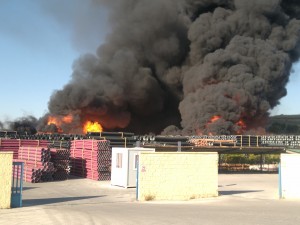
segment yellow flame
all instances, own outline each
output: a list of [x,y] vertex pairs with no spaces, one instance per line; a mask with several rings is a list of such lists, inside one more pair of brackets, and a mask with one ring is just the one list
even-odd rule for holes
[[58,124],[58,121],[56,117],[50,116],[49,115],[47,125],[53,124],[56,125]]
[[91,132],[102,132],[103,130],[103,129],[100,123],[96,122],[88,121],[84,124],[83,131],[84,133]]

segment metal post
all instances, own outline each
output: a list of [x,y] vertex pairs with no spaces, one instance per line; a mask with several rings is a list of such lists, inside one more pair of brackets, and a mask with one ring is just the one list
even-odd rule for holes
[[263,159],[262,154],[260,154],[260,169],[262,173],[263,169],[263,161],[262,163]]
[[241,134],[241,146],[243,146],[243,136]]
[[281,163],[279,163],[278,167],[279,177],[278,181],[279,189],[279,198],[282,198],[282,190],[281,175]]
[[220,170],[221,162],[221,153],[218,153],[218,172]]
[[20,166],[21,166],[20,182],[20,207],[22,207],[22,199],[23,185],[23,180],[24,166],[24,162],[21,162]]
[[136,141],[136,147],[140,147],[140,141]]
[[251,147],[251,136],[249,134],[249,141],[248,139],[249,143],[249,147]]
[[176,151],[181,152],[181,141],[178,141],[178,150]]
[[141,160],[138,160],[137,164],[137,168],[136,183],[136,199],[138,202],[138,196],[139,192],[138,194],[139,190],[139,161]]

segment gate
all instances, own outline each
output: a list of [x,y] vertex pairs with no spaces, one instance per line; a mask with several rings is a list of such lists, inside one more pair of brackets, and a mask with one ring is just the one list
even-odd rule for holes
[[13,172],[12,181],[11,200],[11,207],[14,208],[18,207],[22,207],[22,197],[23,181],[23,177],[24,163],[22,162],[13,162]]

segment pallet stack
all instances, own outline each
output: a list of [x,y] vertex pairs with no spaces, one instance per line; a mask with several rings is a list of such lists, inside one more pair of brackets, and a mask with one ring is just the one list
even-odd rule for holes
[[13,152],[13,159],[17,159],[18,157],[18,152],[20,145],[20,140],[11,139],[1,138],[0,139],[0,151],[6,151]]
[[5,139],[9,138],[13,138],[17,136],[18,132],[16,131],[0,131],[0,138],[7,138]]
[[34,140],[14,139],[0,138],[0,151],[12,151],[13,153],[13,157],[14,159],[18,159],[18,154],[20,146],[21,147],[38,147],[47,148],[48,141],[44,140]]
[[109,141],[101,141],[99,142],[98,143],[98,173],[99,177],[98,180],[110,180],[111,178],[111,164],[112,152],[111,145]]
[[86,136],[87,139],[101,140],[105,140],[109,141],[111,147],[133,147],[136,143],[137,140],[133,133],[125,132],[88,132]]
[[70,155],[71,141],[53,141],[49,143],[48,147],[50,148],[51,156],[51,161],[53,164],[56,170],[53,175],[53,180],[66,180],[69,178],[70,170]]
[[51,158],[50,149],[41,147],[21,146],[19,149],[18,155],[18,159],[15,161],[20,161],[24,162],[24,172],[23,179],[24,181],[34,183],[52,181],[53,179],[53,174],[55,170],[53,163],[49,161]]
[[88,139],[82,140],[73,140],[71,146],[71,175],[77,176],[94,180],[109,180],[110,178],[111,153],[111,150],[109,141],[102,140]]

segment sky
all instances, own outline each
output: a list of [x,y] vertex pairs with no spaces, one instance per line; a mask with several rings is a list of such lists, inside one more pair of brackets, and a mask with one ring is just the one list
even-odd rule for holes
[[[1,0],[0,5],[0,77],[1,81],[0,92],[0,121],[11,121],[15,119],[32,115],[37,118],[42,117],[48,110],[48,102],[53,92],[60,89],[70,81],[72,72],[72,63],[83,54],[88,53],[95,53],[98,46],[104,43],[106,35],[109,31],[107,12],[104,8],[94,7],[95,12],[90,12],[91,8],[86,7],[82,2],[93,1],[91,0],[53,0],[49,1],[45,0]],[[271,115],[289,114],[287,115],[300,114],[300,105],[298,101],[300,82],[300,63],[296,63],[293,67],[293,71],[290,77],[290,81],[287,86],[288,95],[281,99],[281,104],[271,111]]]
[[[0,75],[1,82],[0,91],[0,121],[7,121],[22,117],[31,115],[37,118],[42,117],[48,110],[48,102],[52,93],[66,85],[71,78],[73,62],[82,54],[90,52],[94,53],[98,45],[102,44],[108,29],[106,18],[107,16],[105,10],[99,12],[99,16],[91,19],[88,15],[87,10],[80,2],[82,0],[67,0],[63,1],[55,0],[50,1],[44,0],[1,0],[0,5]],[[97,21],[98,29],[92,27]]]

